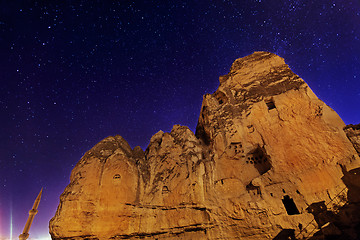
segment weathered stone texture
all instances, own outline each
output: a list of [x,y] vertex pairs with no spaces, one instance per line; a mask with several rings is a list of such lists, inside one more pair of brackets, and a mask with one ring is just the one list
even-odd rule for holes
[[360,124],[354,125],[350,124],[345,127],[344,130],[345,131],[347,136],[354,146],[354,147],[359,155],[360,157]]
[[214,94],[205,94],[195,135],[187,127],[175,125],[170,133],[157,132],[144,153],[138,146],[132,150],[125,140],[119,136],[106,138],[84,155],[72,172],[70,182],[61,197],[59,206],[55,216],[50,223],[50,232],[53,239],[131,239],[142,238],[165,239],[269,239],[290,232],[300,238],[312,235],[313,230],[322,226],[324,234],[339,233],[335,223],[321,224],[313,221],[316,208],[322,201],[328,210],[338,209],[347,204],[347,189],[352,178],[349,173],[343,183],[342,177],[360,166],[359,154],[355,150],[360,142],[358,129],[349,128],[344,132],[345,124],[333,110],[316,97],[306,83],[290,70],[282,58],[274,54],[263,52],[256,52],[249,56],[236,60],[227,75],[220,77],[220,86]]

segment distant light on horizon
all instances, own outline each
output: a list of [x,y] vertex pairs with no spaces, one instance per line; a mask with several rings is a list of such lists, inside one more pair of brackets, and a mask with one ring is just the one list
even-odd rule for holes
[[10,240],[14,239],[13,238],[13,215],[12,204],[10,201]]
[[43,236],[43,235],[38,237],[34,236],[36,237],[30,237],[27,239],[32,240],[51,240],[51,235],[49,234],[47,236]]

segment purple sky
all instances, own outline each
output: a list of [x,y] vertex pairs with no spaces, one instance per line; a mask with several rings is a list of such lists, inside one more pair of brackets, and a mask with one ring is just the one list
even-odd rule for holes
[[227,73],[234,60],[260,50],[273,52],[284,58],[294,72],[304,79],[317,95],[338,113],[347,124],[360,123],[360,2],[351,0],[281,1],[260,0],[238,1],[191,1],[163,1],[158,6],[152,1],[2,1],[0,12],[0,145],[0,238],[10,238],[12,221],[12,237],[17,239],[23,228],[30,209],[40,189],[44,187],[42,200],[30,234],[33,239],[38,239],[48,234],[48,222],[55,212],[62,192],[68,183],[71,170],[84,153],[103,138],[117,134],[122,135],[132,147],[139,145],[145,149],[152,135],[161,130],[169,132],[174,124],[183,124],[195,130],[203,94],[214,92],[218,86],[218,77]]

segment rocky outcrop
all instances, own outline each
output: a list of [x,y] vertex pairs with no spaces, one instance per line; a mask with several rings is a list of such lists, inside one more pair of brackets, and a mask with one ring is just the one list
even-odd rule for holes
[[354,125],[352,124],[345,126],[344,131],[345,131],[347,136],[354,146],[354,147],[360,157],[360,124]]
[[132,239],[141,238],[164,239],[280,239],[285,235],[300,238],[309,237],[321,227],[328,233],[338,233],[337,225],[331,222],[321,223],[314,220],[317,209],[324,204],[329,212],[347,205],[347,191],[350,185],[342,177],[360,166],[359,156],[343,130],[345,124],[334,111],[315,96],[306,83],[290,70],[282,58],[274,54],[263,52],[256,52],[249,56],[235,60],[228,75],[220,77],[220,86],[214,94],[205,94],[195,135],[187,127],[175,125],[170,133],[157,132],[152,138],[145,152],[136,146],[133,150],[121,136],[107,137],[86,153],[72,171],[70,182],[61,196],[59,207],[50,223],[50,232],[53,239]]

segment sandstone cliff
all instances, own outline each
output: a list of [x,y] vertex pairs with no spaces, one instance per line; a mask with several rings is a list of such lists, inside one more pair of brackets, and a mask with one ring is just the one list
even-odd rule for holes
[[[328,217],[322,222],[317,220],[317,207],[324,205],[329,212],[343,208],[348,205],[347,194],[354,171],[360,166],[360,158],[350,140],[358,147],[359,142],[358,135],[350,133],[347,137],[343,129],[345,125],[338,115],[315,95],[304,81],[291,71],[282,58],[272,53],[257,52],[235,61],[227,75],[220,77],[220,86],[216,92],[204,96],[196,133],[192,133],[187,127],[175,125],[170,133],[157,132],[152,138],[145,152],[136,146],[133,150],[121,136],[105,138],[85,154],[72,171],[70,182],[61,196],[58,209],[50,224],[50,232],[53,239],[135,239],[140,238],[163,239],[277,239],[284,237],[308,238],[318,231],[323,236],[329,233],[342,233]],[[356,233],[350,227],[345,234],[356,239]]]
[[360,157],[360,124],[354,125],[350,124],[344,128],[344,132],[345,131],[347,136],[354,146],[356,150]]

